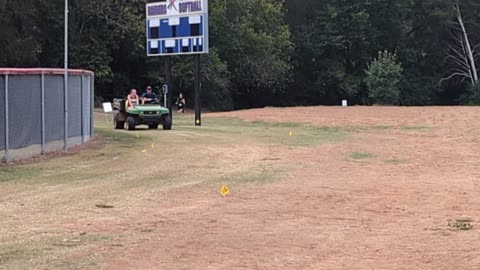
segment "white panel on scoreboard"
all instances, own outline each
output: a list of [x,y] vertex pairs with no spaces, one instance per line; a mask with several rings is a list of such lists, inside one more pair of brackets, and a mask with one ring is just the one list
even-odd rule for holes
[[160,25],[160,20],[158,19],[153,19],[151,20],[150,21],[150,26],[151,28],[155,27],[159,27]]
[[189,19],[189,24],[200,24],[201,22],[201,17],[199,16],[190,16]]
[[175,42],[176,44],[175,40],[166,40],[165,43],[165,47],[170,48],[175,47]]
[[169,18],[168,23],[169,26],[173,26],[180,25],[180,18],[176,17],[177,18]]

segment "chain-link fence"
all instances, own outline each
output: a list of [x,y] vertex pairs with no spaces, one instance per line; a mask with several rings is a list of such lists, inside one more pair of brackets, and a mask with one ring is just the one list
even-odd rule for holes
[[80,70],[70,70],[68,78],[68,91],[65,95],[63,70],[51,69],[0,69],[0,157],[4,162],[25,158],[58,150],[67,149],[73,146],[85,143],[93,137],[94,72]]

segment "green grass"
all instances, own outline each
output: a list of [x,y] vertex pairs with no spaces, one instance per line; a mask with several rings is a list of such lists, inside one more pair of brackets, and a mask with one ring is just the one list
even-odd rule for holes
[[431,129],[431,127],[427,126],[406,126],[401,128],[404,130],[413,131],[422,131]]
[[375,130],[386,130],[394,128],[392,126],[384,125],[378,125],[376,126],[372,126],[371,128]]
[[228,177],[222,177],[219,183],[230,183],[230,185],[235,184],[233,185],[244,184],[265,184],[273,182],[277,179],[279,178],[277,174],[277,173],[270,171],[264,171],[260,172],[246,172],[235,174],[237,175],[234,174]]
[[394,129],[394,127],[393,126],[385,125],[375,125],[373,126],[352,126],[344,127],[343,129],[350,132],[357,132],[374,131],[385,131],[390,129]]
[[362,152],[354,152],[350,154],[350,158],[356,160],[362,160],[372,158],[376,156],[370,153]]
[[288,173],[292,168],[292,164],[279,164],[273,163],[276,161],[265,161],[265,163],[256,165],[255,167],[250,170],[246,171],[242,171],[223,174],[219,175],[218,180],[214,183],[218,185],[218,184],[229,183],[234,185],[251,184],[256,184],[260,185],[267,184],[279,181],[285,178]]
[[40,255],[44,255],[41,248],[35,247],[31,244],[12,244],[8,245],[2,244],[0,246],[0,267],[6,267],[1,269],[7,269],[10,267],[25,265],[27,262],[21,262],[27,258],[37,257]]
[[18,166],[16,167],[0,167],[0,183],[5,182],[21,180],[30,179],[35,178],[41,171],[41,169],[33,167],[25,166]]
[[266,143],[271,143],[292,146],[311,146],[323,144],[336,143],[344,140],[348,138],[349,134],[346,130],[334,127],[320,127],[298,123],[272,123],[260,121],[249,122],[236,118],[209,118],[204,120],[203,127],[193,127],[187,123],[185,126],[182,120],[178,121],[176,129],[180,129],[208,133],[208,134],[225,135],[230,134],[236,136],[245,137]]
[[388,164],[397,165],[406,163],[406,161],[404,160],[393,158],[395,159],[390,159],[384,160],[384,163]]
[[[0,183],[5,182],[19,181],[23,183],[38,184],[42,183],[57,184],[67,182],[71,183],[77,181],[87,180],[95,178],[100,178],[111,173],[108,169],[108,165],[114,157],[121,157],[127,152],[139,147],[145,142],[150,140],[148,135],[142,136],[139,140],[132,134],[125,134],[103,129],[96,129],[96,133],[104,138],[102,142],[82,151],[58,156],[54,156],[40,162],[6,167],[0,167]],[[92,171],[84,168],[90,168],[100,167],[103,165],[107,167],[103,170],[93,169]]]
[[[205,118],[202,127],[196,127],[190,117],[179,116],[174,118],[174,130],[170,131],[141,129],[134,132],[113,130],[108,122],[102,121],[96,121],[96,134],[102,136],[102,142],[72,155],[53,157],[48,160],[37,163],[0,168],[0,183],[20,181],[26,184],[39,184],[44,183],[53,184],[91,182],[96,179],[105,179],[114,174],[119,173],[115,168],[121,166],[123,162],[125,167],[132,166],[140,169],[145,162],[143,157],[132,160],[127,156],[139,156],[151,157],[148,163],[159,164],[150,174],[135,181],[122,181],[125,188],[145,185],[168,186],[183,182],[196,182],[186,175],[178,176],[177,169],[180,165],[170,166],[177,162],[178,153],[182,153],[182,159],[185,164],[194,164],[197,160],[202,159],[202,150],[197,150],[196,155],[187,155],[192,149],[204,146],[214,146],[246,144],[274,144],[292,147],[305,147],[326,144],[337,143],[346,140],[349,136],[348,132],[340,128],[320,127],[297,123],[287,123],[249,122],[236,118]],[[274,177],[268,172],[265,176],[252,176],[244,177],[245,182],[267,182]],[[221,166],[219,160],[206,160],[198,162],[200,167],[207,169]]]
[[112,245],[113,239],[109,236],[94,234],[86,234],[74,236],[70,235],[54,236],[46,239],[18,241],[14,243],[4,243],[0,244],[0,269],[32,269],[31,266],[36,265],[35,269],[83,269],[81,268],[96,266],[96,264],[91,257],[80,260],[70,260],[69,255],[72,251],[77,251],[87,250],[99,244],[106,245]]
[[473,225],[470,223],[474,222],[469,218],[464,218],[466,219],[461,219],[449,220],[448,225],[451,229],[456,230],[463,231],[467,231],[473,229]]
[[253,124],[254,125],[263,126],[267,125],[272,127],[291,128],[301,128],[305,126],[305,125],[301,123],[291,122],[283,122],[273,123],[262,121],[258,121],[246,122],[237,118],[237,120],[240,120],[241,122]]
[[[349,136],[348,132],[340,128],[320,127],[297,123],[287,123],[249,122],[236,118],[205,118],[202,127],[193,126],[193,120],[188,117],[181,116],[174,118],[174,131],[154,130],[120,131],[111,129],[110,123],[98,120],[95,132],[103,138],[102,142],[73,155],[54,157],[45,162],[0,168],[0,182],[21,181],[25,183],[45,183],[56,184],[68,182],[88,181],[92,179],[101,179],[113,174],[112,163],[120,163],[125,162],[125,166],[130,164],[137,167],[141,167],[143,162],[141,157],[138,161],[126,161],[129,154],[137,155],[145,150],[145,156],[152,156],[152,162],[159,164],[166,163],[165,167],[158,168],[160,174],[142,179],[142,183],[154,181],[158,184],[163,183],[167,186],[178,181],[175,176],[175,171],[169,168],[168,163],[176,162],[177,152],[182,153],[186,162],[194,162],[198,157],[187,154],[192,148],[211,145],[254,144],[275,144],[293,147],[303,147],[335,143],[346,140]],[[154,154],[152,147],[152,143],[156,149]],[[263,182],[260,176],[259,181]]]
[[373,126],[354,126],[346,127],[343,129],[350,132],[354,132],[375,131],[380,131],[395,130],[416,131],[426,131],[431,129],[433,127],[427,126],[408,126],[396,127],[388,125],[375,125]]

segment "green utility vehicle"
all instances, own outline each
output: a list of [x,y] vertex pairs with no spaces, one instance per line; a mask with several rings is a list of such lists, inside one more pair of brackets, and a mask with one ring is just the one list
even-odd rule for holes
[[164,130],[170,130],[172,127],[172,122],[169,109],[165,107],[160,105],[157,101],[152,104],[146,104],[134,106],[133,108],[126,108],[126,99],[114,99],[113,105],[114,115],[114,129],[124,129],[126,124],[128,130],[135,130],[136,126],[143,125],[147,125],[149,129],[157,129],[160,124],[162,125]]

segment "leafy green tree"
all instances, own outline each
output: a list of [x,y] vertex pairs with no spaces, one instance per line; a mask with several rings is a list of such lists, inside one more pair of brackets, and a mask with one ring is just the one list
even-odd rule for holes
[[366,76],[365,80],[368,90],[369,97],[377,104],[399,104],[400,91],[399,84],[402,78],[402,72],[403,70],[400,63],[397,63],[397,56],[387,51],[380,51],[377,58],[373,59],[368,65],[368,69],[366,71]]
[[282,4],[279,0],[245,0],[241,1],[235,0],[210,0],[211,10],[211,27],[210,31],[211,37],[211,45],[217,49],[220,57],[227,66],[231,77],[231,91],[236,108],[264,106],[271,103],[274,94],[283,92],[291,77],[291,56],[292,44],[288,27],[284,22]]
[[[220,58],[217,49],[211,48],[210,53],[201,56],[201,89],[202,105],[212,110],[231,110],[234,108],[232,96],[230,90],[230,73],[227,66]],[[193,57],[175,57],[173,67],[173,76],[175,88],[175,95],[178,95],[181,91],[187,99],[187,107],[193,107],[194,89],[193,81],[194,75]]]
[[[294,101],[295,103],[304,101],[308,104],[338,104],[342,98],[354,99],[360,96],[363,90],[363,72],[371,56],[382,47],[394,47],[398,38],[390,34],[402,31],[400,30],[392,31],[400,20],[392,10],[399,5],[383,4],[379,1],[363,1],[343,0],[339,1],[329,0],[320,1],[304,0],[306,8],[294,7],[297,3],[292,0],[287,2],[289,14],[288,18],[295,36],[296,49],[295,54],[295,65],[296,69],[295,86],[292,90],[301,98]],[[383,10],[387,11],[393,15],[378,14]],[[390,26],[382,32],[379,27]],[[387,39],[387,32],[391,32]],[[390,44],[386,46],[381,42]],[[297,19],[298,16],[305,19]]]
[[41,52],[41,46],[39,39],[41,33],[37,27],[35,19],[39,17],[37,2],[33,0],[20,0],[16,1],[0,0],[0,51],[0,66],[19,67],[24,67],[35,66],[39,64],[39,55]]
[[[420,105],[469,103],[476,95],[466,82],[452,80],[440,84],[441,79],[450,77],[459,66],[445,57],[452,54],[452,44],[461,45],[456,25],[459,6],[474,56],[480,42],[480,2],[473,0],[414,0],[396,1],[374,0],[365,1],[337,0],[210,0],[210,38],[211,54],[202,56],[202,95],[205,106],[222,110],[270,105],[299,105],[338,104],[341,99],[348,98],[351,103],[370,104],[365,71],[371,58],[381,50],[395,51],[403,70],[402,79],[397,85],[399,94],[395,102],[402,105]],[[108,99],[125,95],[131,87],[142,89],[148,84],[160,86],[164,76],[164,58],[147,58],[145,51],[145,4],[156,0],[115,1],[111,0],[70,0],[70,67],[90,69],[96,72],[96,94]],[[19,67],[63,67],[63,42],[64,0],[0,0],[0,66]],[[182,91],[193,97],[193,67],[191,57],[174,57],[174,83],[175,93]]]

